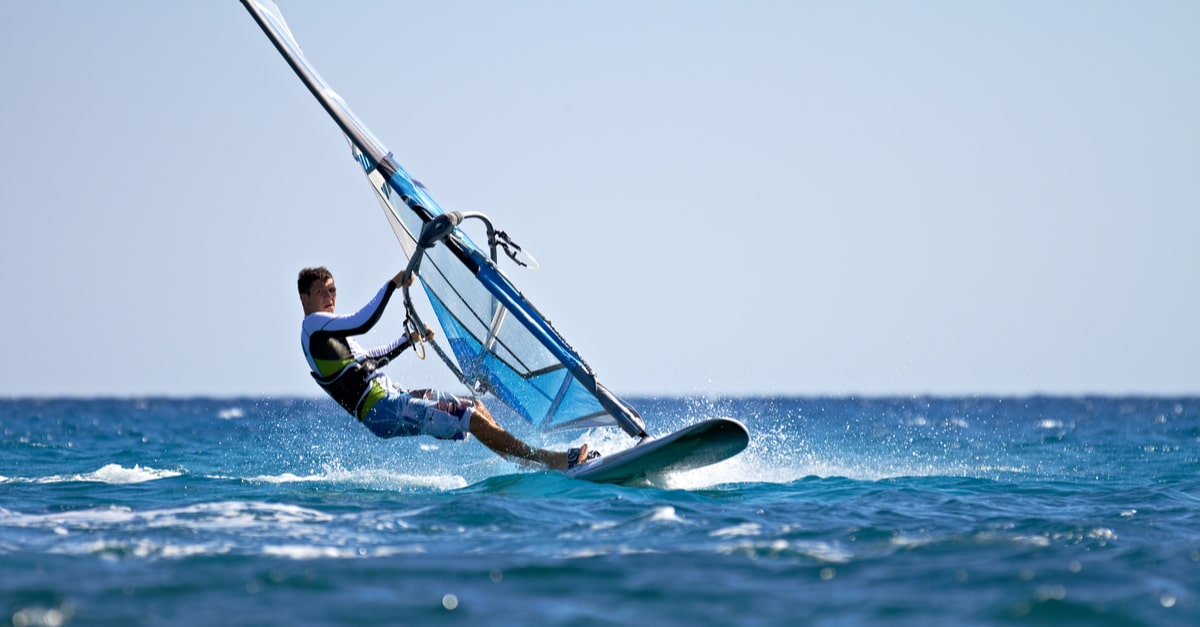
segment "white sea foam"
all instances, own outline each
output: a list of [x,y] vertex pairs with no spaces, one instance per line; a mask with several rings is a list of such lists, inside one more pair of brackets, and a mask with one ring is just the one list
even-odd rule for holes
[[93,473],[82,475],[80,480],[116,484],[123,484],[140,483],[160,479],[180,476],[182,472],[170,470],[158,470],[153,468],[136,465],[132,468],[125,468],[117,464],[108,464]]
[[78,531],[90,531],[100,529],[137,529],[189,528],[195,530],[240,530],[328,522],[335,517],[319,511],[295,505],[246,501],[228,501],[195,504],[183,507],[137,511],[125,506],[117,506],[41,514],[22,514],[5,511],[0,513],[0,522],[12,526],[50,529],[58,535],[66,535]]
[[365,555],[360,555],[357,549],[344,547],[337,547],[302,545],[284,545],[282,546],[263,546],[263,554],[269,556],[283,557],[297,560],[331,558],[352,558],[365,557]]
[[761,463],[748,449],[735,457],[719,463],[692,470],[670,474],[658,482],[662,487],[670,489],[697,490],[730,483],[757,482],[786,483],[805,476],[791,468],[782,468],[771,464]]
[[217,415],[219,419],[228,420],[241,418],[245,416],[244,410],[239,407],[231,407],[219,411]]
[[301,544],[290,544],[286,545],[268,545],[261,548],[264,555],[299,560],[322,559],[344,559],[386,557],[405,554],[417,554],[426,552],[423,548],[418,546],[358,547],[342,547]]
[[662,506],[654,509],[649,518],[651,521],[660,522],[676,522],[681,523],[686,522],[678,514],[675,508],[671,506]]
[[178,526],[196,529],[242,530],[283,527],[302,524],[325,523],[332,521],[334,516],[312,509],[289,504],[248,501],[229,501],[196,504],[187,507],[148,511],[141,515],[149,527],[174,527]]
[[728,555],[744,555],[764,557],[802,556],[828,563],[847,563],[854,558],[854,554],[839,544],[819,541],[791,541],[778,539],[743,540],[726,546],[718,547],[717,552]]
[[92,482],[112,484],[132,484],[180,476],[183,472],[172,470],[160,470],[135,464],[132,468],[126,468],[118,464],[108,464],[93,472],[76,474],[54,475],[44,477],[28,478],[5,478],[6,481],[28,483],[48,484],[70,482]]
[[328,469],[320,473],[301,475],[287,472],[276,475],[261,475],[246,479],[251,482],[275,484],[323,482],[392,490],[401,490],[407,488],[421,488],[445,491],[465,488],[468,484],[464,477],[457,475],[415,475],[375,469],[360,470]]
[[111,559],[119,559],[125,557],[132,557],[142,559],[154,558],[177,559],[195,556],[227,554],[232,550],[228,543],[182,543],[165,542],[148,539],[129,540],[115,540],[109,539],[75,544],[61,544],[48,552],[71,555],[94,555]]
[[323,475],[311,475],[299,476],[292,473],[284,473],[279,475],[262,475],[246,479],[249,481],[259,483],[282,484],[293,483],[328,481],[329,479]]
[[795,548],[806,555],[825,562],[836,563],[847,563],[854,557],[853,553],[837,543],[824,542],[820,541],[805,541],[792,543]]
[[122,525],[131,519],[131,509],[124,506],[108,506],[108,507],[85,510],[77,510],[44,514],[25,514],[6,510],[0,511],[0,522],[7,526],[51,529],[56,535],[65,535],[74,530],[88,530],[108,526]]
[[757,523],[744,523],[737,525],[723,528],[712,531],[709,535],[713,537],[757,536],[762,534],[762,526]]
[[425,548],[415,545],[393,546],[332,546],[318,543],[327,539],[323,537],[313,537],[313,543],[268,544],[260,547],[252,545],[238,546],[232,541],[191,542],[182,543],[174,540],[161,540],[144,538],[134,539],[108,539],[74,543],[61,543],[47,552],[68,555],[91,555],[117,560],[126,558],[149,559],[179,559],[197,556],[216,555],[227,555],[233,553],[257,553],[265,556],[280,557],[298,560],[371,558],[424,553]]

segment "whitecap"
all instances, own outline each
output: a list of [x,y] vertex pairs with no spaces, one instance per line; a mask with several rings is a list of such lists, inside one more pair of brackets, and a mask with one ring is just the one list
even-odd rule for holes
[[126,468],[117,464],[108,464],[93,473],[83,476],[84,481],[94,481],[113,484],[130,484],[180,476],[182,472],[170,470],[158,470],[153,468],[136,465],[132,468]]
[[358,550],[353,548],[303,545],[285,545],[273,546],[269,545],[263,547],[263,555],[300,560],[330,558],[354,558],[363,557]]
[[213,529],[248,528],[279,524],[326,522],[333,520],[331,515],[312,509],[290,504],[244,501],[229,501],[197,504],[185,507],[149,511],[141,514],[150,527],[185,526],[199,529],[208,528]]
[[655,508],[649,517],[649,520],[657,522],[686,522],[677,513],[675,508],[671,506],[664,506]]
[[812,542],[799,542],[795,543],[795,549],[812,558],[829,563],[847,563],[853,558],[853,554],[843,547],[836,544],[825,542],[816,541]]
[[244,410],[239,407],[231,407],[219,411],[217,415],[219,419],[228,420],[241,418],[245,416]]
[[910,549],[919,548],[932,542],[927,538],[918,538],[899,533],[892,536],[889,541],[889,544],[904,549]]
[[140,539],[135,541],[113,540],[104,540],[75,544],[62,544],[50,550],[51,553],[67,555],[92,555],[115,560],[127,557],[142,559],[162,558],[167,559],[180,559],[189,557],[225,554],[229,553],[230,548],[227,544],[207,543],[174,544],[145,539]]
[[342,559],[387,557],[404,554],[416,554],[425,552],[424,548],[417,546],[360,548],[288,544],[290,545],[265,545],[262,549],[263,554],[267,556],[287,558],[297,560],[326,559]]
[[446,491],[464,488],[469,484],[461,475],[414,475],[381,470],[359,470],[329,469],[322,473],[302,475],[287,472],[277,475],[261,475],[246,479],[249,482],[275,484],[321,482],[344,484],[363,487],[393,490],[409,488],[421,488]]
[[780,558],[790,558],[803,557],[826,563],[847,563],[855,556],[849,551],[834,543],[815,541],[801,541],[791,542],[781,539],[765,539],[756,541],[746,540],[718,548],[718,553],[730,555],[744,554],[753,557]]
[[761,535],[761,525],[757,523],[744,523],[735,526],[727,527],[713,531],[709,535],[713,537],[755,536]]
[[94,482],[112,484],[132,484],[180,476],[183,472],[171,470],[160,470],[135,464],[133,468],[126,468],[118,464],[108,464],[93,472],[68,475],[57,475],[27,480],[31,482],[43,484],[70,482]]

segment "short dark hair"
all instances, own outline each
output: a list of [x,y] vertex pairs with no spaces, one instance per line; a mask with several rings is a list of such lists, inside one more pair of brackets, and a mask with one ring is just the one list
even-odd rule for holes
[[299,273],[297,284],[298,290],[300,294],[308,293],[313,283],[319,281],[323,283],[334,278],[329,270],[322,266],[318,267],[311,267],[302,269]]

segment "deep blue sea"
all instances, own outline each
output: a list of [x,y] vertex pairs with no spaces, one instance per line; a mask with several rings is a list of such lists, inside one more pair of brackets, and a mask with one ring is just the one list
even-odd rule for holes
[[[442,442],[427,438],[378,440],[325,399],[102,399],[0,400],[0,624],[27,625],[656,625],[1200,625],[1200,398],[918,398],[634,399],[658,434],[715,415],[741,419],[751,430],[751,448],[733,460],[641,487],[599,485],[523,468],[495,457],[476,442]],[[610,452],[631,443],[617,433],[591,432],[542,436],[523,426],[518,434],[553,448],[584,442]]]

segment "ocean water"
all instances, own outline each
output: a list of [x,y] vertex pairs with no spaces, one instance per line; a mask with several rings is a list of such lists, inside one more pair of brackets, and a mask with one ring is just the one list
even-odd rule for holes
[[[635,402],[657,432],[722,415],[742,420],[751,430],[751,448],[733,460],[643,486],[595,485],[506,463],[475,442],[442,442],[426,438],[379,441],[324,399],[0,399],[0,624],[27,625],[877,625],[1200,625],[1200,398],[1033,398],[868,398],[640,399]],[[555,448],[586,441],[605,452],[628,444],[622,435],[600,432],[540,436],[521,426],[521,436]]]

